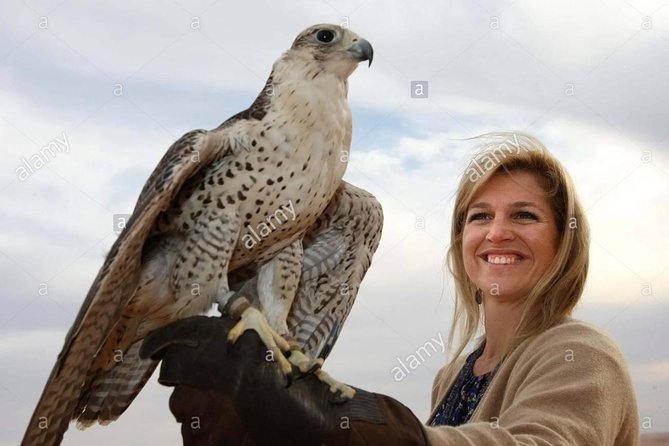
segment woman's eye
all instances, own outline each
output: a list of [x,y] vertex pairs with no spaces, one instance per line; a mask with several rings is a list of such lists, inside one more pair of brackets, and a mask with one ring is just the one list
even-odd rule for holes
[[485,219],[489,217],[489,214],[485,213],[473,213],[475,214],[471,214],[468,219],[468,222],[471,222],[477,220],[481,220]]
[[517,216],[523,219],[528,219],[537,220],[537,216],[531,212],[527,211],[523,211],[516,213],[516,217]]

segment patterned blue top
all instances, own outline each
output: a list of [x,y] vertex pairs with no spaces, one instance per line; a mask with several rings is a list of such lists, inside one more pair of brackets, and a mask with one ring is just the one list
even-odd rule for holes
[[456,426],[466,423],[472,415],[499,366],[496,366],[494,370],[478,377],[473,375],[473,370],[474,362],[479,358],[483,351],[485,345],[485,341],[482,346],[468,356],[464,365],[450,390],[445,397],[438,409],[430,425],[435,426],[441,425]]

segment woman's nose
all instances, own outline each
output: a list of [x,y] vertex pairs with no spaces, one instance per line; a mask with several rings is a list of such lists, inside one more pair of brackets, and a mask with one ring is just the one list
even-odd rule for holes
[[515,236],[511,228],[510,223],[506,218],[494,218],[488,228],[489,229],[486,238],[489,242],[496,243],[505,241],[512,240]]

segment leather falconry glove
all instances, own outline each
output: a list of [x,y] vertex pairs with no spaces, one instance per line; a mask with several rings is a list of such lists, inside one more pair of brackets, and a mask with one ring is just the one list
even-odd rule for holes
[[159,380],[161,384],[175,388],[170,399],[170,409],[181,427],[184,446],[212,446],[233,445],[264,446],[339,445],[427,446],[427,442],[422,424],[409,409],[391,397],[357,389],[354,399],[345,400],[329,391],[328,386],[311,374],[303,375],[288,383],[275,362],[267,360],[269,353],[255,332],[247,330],[234,345],[227,342],[227,332],[235,325],[231,318],[195,316],[175,322],[151,333],[143,342],[140,354],[143,358],[162,359]]

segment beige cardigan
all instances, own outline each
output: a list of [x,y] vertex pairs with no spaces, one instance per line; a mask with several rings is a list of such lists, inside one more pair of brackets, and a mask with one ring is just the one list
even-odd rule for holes
[[[564,322],[522,343],[498,369],[468,423],[455,427],[424,427],[431,446],[560,446],[639,446],[639,418],[634,391],[623,355],[613,340],[598,328],[582,321],[567,318]],[[445,376],[445,367],[437,374],[432,393],[432,418],[454,381],[466,358],[462,355],[450,376]]]

